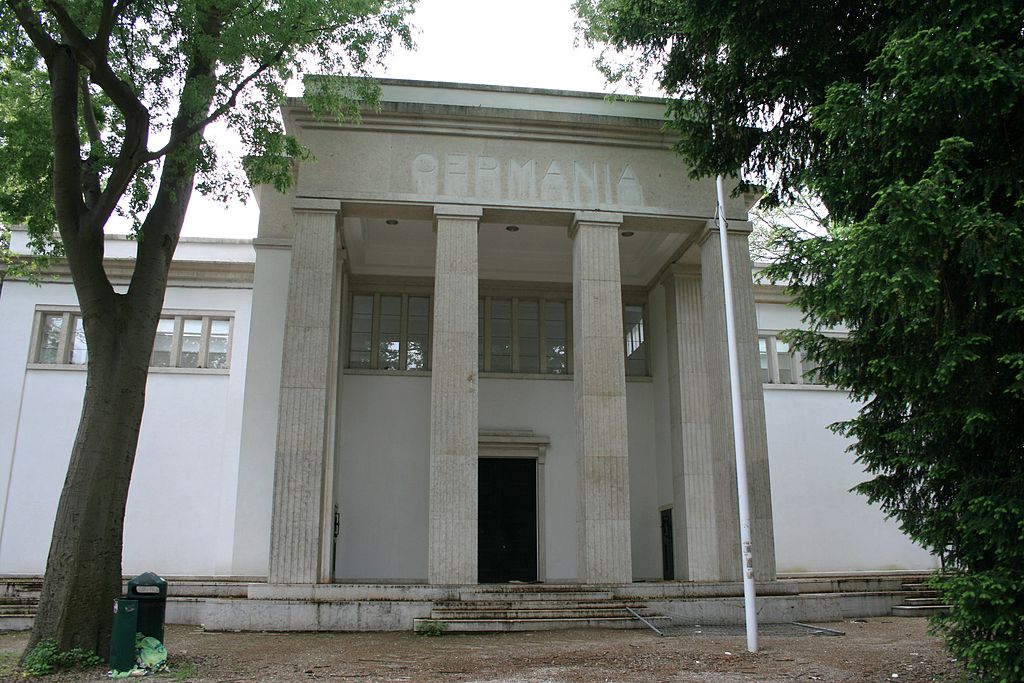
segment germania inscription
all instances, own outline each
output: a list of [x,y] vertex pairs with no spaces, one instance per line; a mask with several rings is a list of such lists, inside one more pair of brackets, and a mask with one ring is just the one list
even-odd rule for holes
[[612,205],[626,207],[644,207],[644,193],[639,179],[629,163],[587,162],[574,160],[502,159],[491,156],[456,153],[437,155],[423,153],[413,158],[411,171],[415,192],[420,195],[466,197],[483,199],[535,201],[589,205]]

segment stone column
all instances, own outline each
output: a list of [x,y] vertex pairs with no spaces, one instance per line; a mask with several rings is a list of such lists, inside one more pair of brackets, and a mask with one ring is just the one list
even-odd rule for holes
[[719,580],[718,533],[715,510],[715,481],[708,373],[704,350],[704,332],[700,268],[677,266],[663,280],[666,296],[666,323],[668,335],[668,372],[671,433],[673,490],[673,543],[676,578],[693,581]]
[[573,243],[573,340],[575,412],[577,421],[578,515],[578,580],[584,583],[626,583],[632,581],[627,426],[620,267],[618,241],[622,214],[599,212],[578,212],[570,232]]
[[294,205],[295,223],[285,325],[273,499],[269,573],[269,583],[313,583],[330,581],[329,540],[324,510],[329,507],[331,461],[333,457],[333,417],[336,387],[339,245],[340,202],[329,200],[297,200]]
[[[727,235],[733,286],[741,393],[751,516],[755,579],[763,581],[775,579],[775,555],[763,389],[760,381],[757,342],[758,334],[748,242],[749,222],[730,221]],[[711,415],[715,458],[716,506],[720,560],[723,580],[742,580],[735,470],[735,455],[732,428],[721,255],[717,224],[710,220],[701,241],[702,295],[704,308],[705,348],[711,391]]]
[[483,210],[478,207],[436,206],[435,210],[437,243],[436,252],[432,354],[428,559],[428,579],[431,584],[471,584],[477,582],[478,562],[477,518],[478,510],[478,225]]

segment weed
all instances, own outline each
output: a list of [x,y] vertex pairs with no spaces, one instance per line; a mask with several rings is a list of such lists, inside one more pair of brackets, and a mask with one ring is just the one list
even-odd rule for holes
[[25,656],[22,665],[22,672],[27,676],[44,676],[65,669],[85,669],[100,666],[104,662],[97,654],[77,648],[65,651],[58,651],[55,641],[47,639],[40,642]]
[[433,620],[420,622],[416,630],[418,635],[430,637],[438,637],[444,635],[448,625],[443,621]]
[[184,663],[174,667],[169,670],[170,677],[177,682],[185,681],[197,673],[197,666],[193,663]]

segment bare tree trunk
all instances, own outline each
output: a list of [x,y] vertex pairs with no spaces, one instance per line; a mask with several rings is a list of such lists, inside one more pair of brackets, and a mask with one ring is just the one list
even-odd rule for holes
[[[112,600],[121,592],[121,562],[123,519],[144,406],[147,372],[155,328],[160,309],[159,301],[154,311],[132,312],[124,297],[116,296],[115,311],[106,311],[102,317],[85,315],[85,325],[95,333],[89,335],[87,379],[82,414],[57,512],[39,607],[29,649],[42,638],[53,638],[61,651],[76,647],[106,655],[112,624]],[[138,343],[150,326],[149,343]]]

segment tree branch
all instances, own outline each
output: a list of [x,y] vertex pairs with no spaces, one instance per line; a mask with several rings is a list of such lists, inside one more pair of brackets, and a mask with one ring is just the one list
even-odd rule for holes
[[83,117],[90,144],[89,154],[84,164],[83,192],[86,206],[91,210],[95,207],[101,194],[99,167],[100,158],[102,151],[100,131],[93,110],[92,99],[86,74],[83,70],[80,75],[80,88],[82,96]]
[[150,115],[129,84],[119,79],[106,60],[107,43],[99,47],[84,35],[64,6],[57,0],[45,0],[47,6],[52,11],[65,38],[81,64],[89,70],[92,82],[99,86],[123,114],[125,121],[125,136],[105,187],[92,208],[91,223],[100,230],[109,218],[139,167],[147,161],[146,154],[148,142]]
[[24,0],[6,0],[7,5],[11,8],[17,18],[19,23],[28,35],[31,41],[45,61],[49,60],[54,51],[58,48],[58,43],[46,32],[38,17]]
[[169,153],[176,147],[193,135],[201,131],[211,123],[232,109],[237,104],[237,98],[249,84],[268,69],[279,63],[287,49],[283,45],[270,61],[261,63],[255,70],[243,79],[231,90],[231,94],[226,101],[201,120],[190,125],[177,135],[172,135],[167,144],[155,151],[148,153],[147,161],[155,160]]

